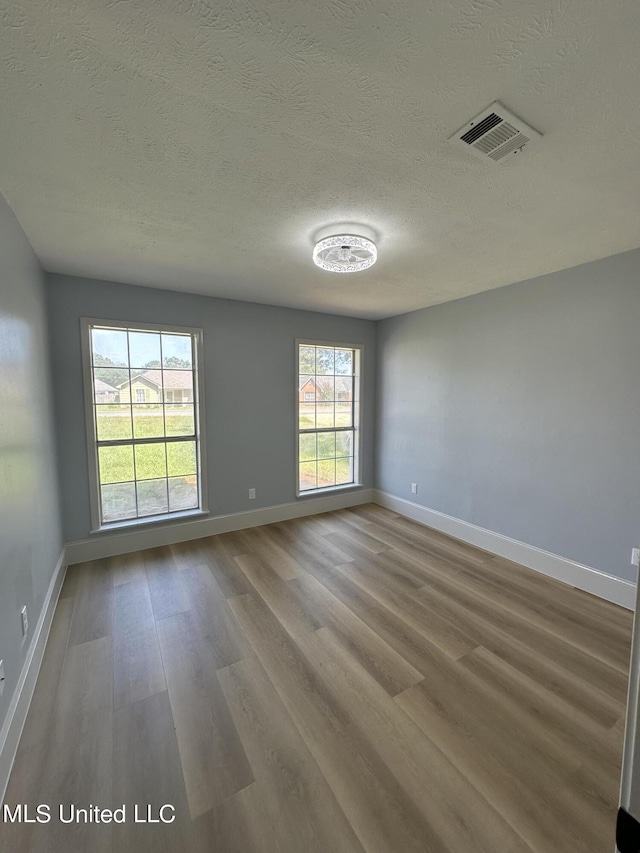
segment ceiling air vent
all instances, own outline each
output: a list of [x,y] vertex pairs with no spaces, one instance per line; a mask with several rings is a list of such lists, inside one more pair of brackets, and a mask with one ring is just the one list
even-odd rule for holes
[[497,163],[505,161],[509,155],[518,153],[532,140],[539,138],[541,134],[516,116],[496,101],[448,138],[459,147],[463,147],[475,156],[484,160],[488,158]]

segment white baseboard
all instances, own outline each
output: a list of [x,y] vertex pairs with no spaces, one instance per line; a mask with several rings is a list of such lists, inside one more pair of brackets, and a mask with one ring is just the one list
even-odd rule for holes
[[491,553],[527,567],[631,610],[635,610],[636,594],[636,584],[519,541],[480,527],[379,490],[375,490],[373,500],[380,505],[421,523]]
[[372,502],[374,489],[356,489],[315,498],[305,497],[295,502],[219,516],[209,516],[195,520],[160,526],[149,526],[142,529],[124,533],[98,534],[90,539],[71,542],[65,546],[68,565],[78,563],[191,540],[213,535],[330,511]]
[[0,803],[2,803],[20,739],[32,698],[43,657],[57,603],[67,567],[65,548],[63,547],[52,576],[20,675],[3,725],[0,731]]

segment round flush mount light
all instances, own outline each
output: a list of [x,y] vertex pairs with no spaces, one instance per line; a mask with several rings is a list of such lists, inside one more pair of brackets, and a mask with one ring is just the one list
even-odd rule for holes
[[337,234],[320,239],[315,245],[312,256],[315,264],[325,270],[338,273],[350,273],[364,270],[372,266],[377,261],[377,249],[375,243],[366,237],[353,234]]

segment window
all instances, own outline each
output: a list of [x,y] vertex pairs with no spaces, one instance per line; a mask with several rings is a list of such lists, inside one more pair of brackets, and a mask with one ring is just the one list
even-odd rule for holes
[[[82,328],[91,492],[92,530],[157,520],[205,511],[204,448],[200,438],[202,430],[202,331],[177,327],[153,327],[83,319]],[[175,389],[183,391],[178,404],[173,402]],[[105,401],[105,382],[113,391]]]
[[[297,341],[298,386],[297,436],[297,495],[361,484],[360,457],[360,389],[362,350],[361,346],[305,341]],[[307,391],[312,386],[314,391]]]

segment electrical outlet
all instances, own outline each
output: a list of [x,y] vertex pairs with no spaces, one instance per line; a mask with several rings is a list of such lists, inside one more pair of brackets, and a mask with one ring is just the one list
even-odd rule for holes
[[637,567],[640,567],[640,548],[633,548],[631,556],[631,564]]
[[418,491],[418,487],[416,483],[412,483],[411,486],[411,493],[413,494],[417,494]]
[[21,611],[22,631],[23,637],[25,637],[27,633],[28,629],[28,618],[27,609],[26,605],[23,606]]
[[249,491],[249,499],[252,500],[256,498],[256,489],[254,488],[250,488]]
[[4,660],[0,660],[0,697],[4,691],[5,681]]

